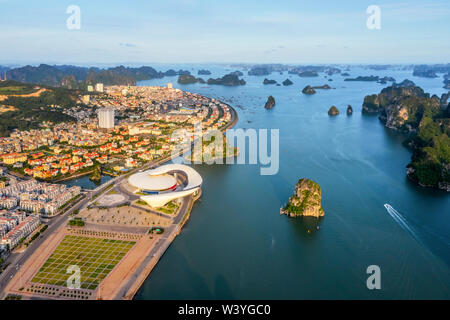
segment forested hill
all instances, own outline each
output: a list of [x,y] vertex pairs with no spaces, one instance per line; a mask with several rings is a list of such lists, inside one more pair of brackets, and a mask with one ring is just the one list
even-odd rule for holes
[[6,74],[8,79],[28,83],[46,85],[57,87],[61,86],[72,89],[84,89],[88,84],[102,83],[106,85],[135,85],[137,81],[164,77],[164,73],[156,71],[154,68],[146,66],[136,68],[132,68],[121,66],[112,68],[104,69],[93,67],[89,68],[69,65],[54,66],[42,64],[36,67],[28,65],[23,67],[16,68],[8,70]]
[[67,114],[67,110],[77,105],[77,99],[81,92],[78,90],[74,90],[63,88],[58,88],[47,86],[40,86],[8,80],[0,82],[0,137],[8,136],[11,131],[15,129],[24,130],[34,128],[38,128],[45,122],[57,123],[61,122],[76,121],[73,117]]
[[408,177],[422,186],[439,188],[450,192],[450,107],[449,100],[450,92],[439,97],[426,93],[411,81],[406,80],[399,84],[395,84],[382,90],[379,94],[370,95],[365,97],[362,112],[367,113],[374,113],[379,114],[380,120],[389,128],[402,131],[409,134],[409,138],[404,143],[413,149],[412,161],[407,166]]

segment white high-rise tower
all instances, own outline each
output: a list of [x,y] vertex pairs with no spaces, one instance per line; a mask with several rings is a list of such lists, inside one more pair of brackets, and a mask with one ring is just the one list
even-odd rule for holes
[[99,128],[104,129],[113,129],[114,127],[114,109],[110,109],[104,108],[99,110],[98,109],[98,114]]

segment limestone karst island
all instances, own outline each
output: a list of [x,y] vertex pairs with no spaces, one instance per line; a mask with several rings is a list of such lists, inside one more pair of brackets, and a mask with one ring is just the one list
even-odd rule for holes
[[293,195],[289,199],[288,203],[285,207],[281,209],[281,214],[285,214],[291,217],[310,216],[318,218],[324,216],[324,211],[321,204],[322,194],[321,187],[315,182],[306,178],[304,178],[299,180],[295,187]]

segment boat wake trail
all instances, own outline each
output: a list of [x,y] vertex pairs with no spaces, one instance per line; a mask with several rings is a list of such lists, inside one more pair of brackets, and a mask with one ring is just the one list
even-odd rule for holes
[[403,229],[412,235],[414,239],[421,243],[423,243],[417,234],[417,233],[408,223],[402,215],[390,205],[389,204],[385,204],[384,206],[390,215],[397,223]]

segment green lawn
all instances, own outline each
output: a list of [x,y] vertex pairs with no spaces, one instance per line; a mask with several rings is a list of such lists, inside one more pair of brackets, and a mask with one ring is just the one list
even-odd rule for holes
[[145,201],[139,200],[135,202],[137,203],[136,204],[149,207],[154,210],[162,213],[170,215],[175,213],[179,206],[180,205],[176,202],[172,201],[166,204],[165,206],[157,208],[151,208]]
[[86,289],[95,290],[100,283],[133,246],[136,242],[128,241],[116,240],[92,238],[77,236],[67,235],[34,277],[31,282],[36,283],[63,286],[67,286],[67,280],[72,275],[66,273],[68,267],[74,265],[79,267],[81,272],[81,288]]
[[158,211],[167,214],[174,214],[177,209],[178,209],[179,205],[173,201],[171,201],[164,206],[156,209]]

